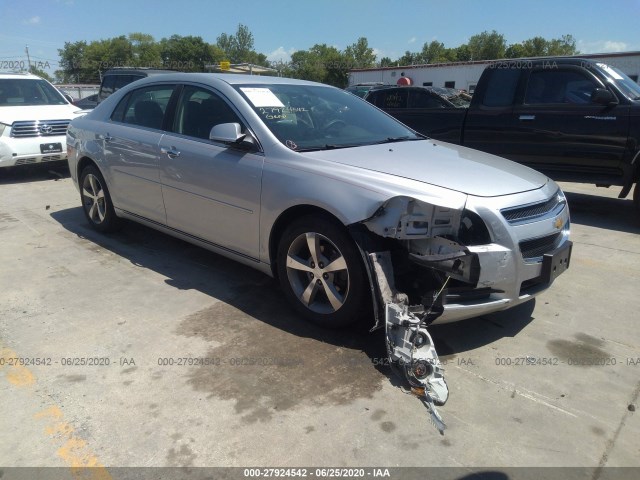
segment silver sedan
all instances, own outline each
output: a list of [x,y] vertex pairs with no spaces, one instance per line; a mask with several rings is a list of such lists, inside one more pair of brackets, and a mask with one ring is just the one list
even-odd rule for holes
[[339,89],[316,83],[271,77],[176,73],[140,80],[116,92],[88,114],[71,122],[67,140],[70,170],[90,225],[103,233],[118,228],[125,217],[209,249],[279,278],[285,296],[301,315],[324,326],[340,327],[368,315],[377,326],[401,314],[426,323],[454,321],[509,308],[532,298],[545,289],[570,265],[569,212],[563,193],[554,182],[538,172],[497,157],[425,138],[361,99]]

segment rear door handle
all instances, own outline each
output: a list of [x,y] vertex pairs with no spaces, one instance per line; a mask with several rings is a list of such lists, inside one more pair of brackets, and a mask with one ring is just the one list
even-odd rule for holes
[[161,153],[165,154],[170,158],[176,158],[180,156],[180,151],[179,151],[173,147],[168,148],[164,147],[161,147]]
[[519,118],[519,120],[524,121],[531,121],[535,120],[535,115],[520,115]]

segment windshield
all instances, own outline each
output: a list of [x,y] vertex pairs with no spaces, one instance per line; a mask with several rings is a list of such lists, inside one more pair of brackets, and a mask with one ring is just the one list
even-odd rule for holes
[[304,151],[342,148],[390,142],[416,140],[424,138],[356,96],[332,87],[306,85],[272,84],[268,85],[236,86],[236,88],[245,98],[264,123],[283,144],[295,151]]
[[68,103],[64,98],[54,87],[44,80],[39,79],[17,78],[0,79],[0,106],[29,106],[52,105],[64,105]]
[[612,77],[616,85],[624,95],[633,100],[640,100],[640,86],[619,69],[605,64],[598,64],[602,69]]

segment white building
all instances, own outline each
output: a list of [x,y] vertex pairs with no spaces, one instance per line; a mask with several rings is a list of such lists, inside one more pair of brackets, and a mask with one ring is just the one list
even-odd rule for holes
[[[472,93],[485,67],[495,61],[476,61],[434,64],[387,67],[364,69],[354,69],[349,72],[349,85],[371,82],[380,82],[386,85],[395,85],[403,77],[408,78],[413,85],[420,86],[446,87],[464,89]],[[640,51],[615,53],[576,55],[576,57],[599,61],[617,67],[637,82],[640,75]]]

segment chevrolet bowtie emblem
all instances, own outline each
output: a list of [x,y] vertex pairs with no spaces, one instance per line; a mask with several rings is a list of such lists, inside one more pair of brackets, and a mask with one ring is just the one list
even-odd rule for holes
[[562,218],[559,217],[554,220],[554,226],[556,229],[560,229],[563,225],[563,223]]

